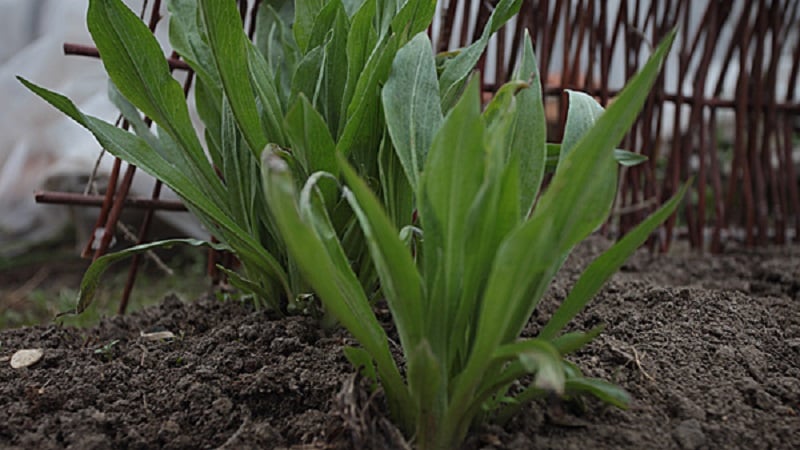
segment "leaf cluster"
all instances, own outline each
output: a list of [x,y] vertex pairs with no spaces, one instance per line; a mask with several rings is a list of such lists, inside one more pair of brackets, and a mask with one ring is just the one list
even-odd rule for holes
[[[321,204],[324,198],[310,194],[308,183],[298,196],[291,173],[280,155],[268,151],[262,156],[267,202],[292,256],[324,303],[363,346],[347,350],[350,361],[382,384],[395,418],[422,449],[456,448],[474,422],[491,418],[502,421],[512,416],[525,401],[551,394],[589,393],[621,408],[627,404],[627,394],[605,381],[585,377],[564,356],[584,346],[602,330],[562,333],[564,328],[629,256],[677,206],[683,190],[589,266],[566,299],[535,338],[519,337],[548,285],[572,249],[607,219],[617,191],[617,159],[629,161],[629,154],[614,150],[637,116],[675,35],[670,34],[606,112],[588,95],[570,91],[569,117],[549,187],[536,199],[548,159],[541,92],[531,43],[528,37],[516,79],[502,87],[489,105],[482,111],[477,77],[472,79],[451,110],[442,116],[450,97],[436,82],[436,63],[426,34],[418,34],[398,51],[391,74],[381,95],[393,145],[412,189],[419,214],[421,239],[409,248],[408,229],[398,230],[378,197],[343,157],[338,158],[343,194],[355,212],[366,240],[402,346],[404,367],[398,367],[389,350],[389,342],[353,272]],[[532,380],[513,395],[511,388],[529,374]]]

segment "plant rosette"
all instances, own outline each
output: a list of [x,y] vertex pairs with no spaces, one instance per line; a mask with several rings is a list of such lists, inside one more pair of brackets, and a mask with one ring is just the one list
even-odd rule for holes
[[[383,387],[393,418],[421,450],[458,448],[471,426],[486,420],[506,421],[527,401],[547,395],[591,394],[615,406],[626,407],[628,394],[606,381],[586,377],[563,357],[585,346],[601,329],[563,333],[564,328],[621,265],[676,208],[687,186],[587,267],[565,300],[535,338],[518,337],[569,252],[608,218],[617,190],[617,160],[629,158],[615,148],[638,115],[674,38],[674,30],[664,39],[645,66],[629,83],[606,112],[588,95],[571,91],[564,141],[559,147],[552,180],[534,204],[548,159],[539,78],[529,37],[526,41],[521,66],[514,80],[504,86],[482,112],[477,77],[473,78],[453,108],[443,117],[438,114],[442,91],[436,84],[436,63],[427,35],[420,33],[399,50],[383,92],[384,113],[397,155],[414,190],[421,229],[397,229],[378,197],[343,157],[338,157],[338,173],[345,179],[341,191],[356,215],[366,239],[403,351],[403,372],[392,357],[387,336],[376,318],[327,214],[324,194],[316,187],[317,176],[312,176],[299,191],[282,153],[268,149],[262,156],[266,200],[288,249],[321,301],[362,345],[346,352],[351,362]],[[509,387],[530,378],[520,391]],[[418,236],[411,251],[408,236]]]

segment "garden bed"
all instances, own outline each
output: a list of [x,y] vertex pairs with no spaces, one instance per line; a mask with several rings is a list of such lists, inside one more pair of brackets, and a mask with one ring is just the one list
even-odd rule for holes
[[[0,343],[0,447],[7,448],[403,448],[404,442],[383,415],[382,397],[369,395],[367,384],[354,375],[340,348],[355,343],[342,331],[322,333],[308,317],[278,319],[242,303],[205,298],[188,304],[168,296],[161,304],[126,317],[112,317],[89,329],[43,326],[2,331]],[[581,330],[605,322],[606,332],[572,359],[588,374],[619,382],[634,398],[629,411],[621,411],[592,400],[573,402],[554,400],[530,405],[505,428],[490,427],[474,432],[465,446],[476,449],[763,448],[800,448],[800,246],[766,250],[733,249],[719,258],[679,252],[656,257],[640,251],[609,283],[573,325]],[[530,324],[529,335],[546,320],[591,257],[608,243],[595,237],[579,247],[557,279]],[[17,349],[44,348],[44,358],[30,368],[12,369],[8,359]],[[171,331],[176,339],[147,341],[140,332]]]

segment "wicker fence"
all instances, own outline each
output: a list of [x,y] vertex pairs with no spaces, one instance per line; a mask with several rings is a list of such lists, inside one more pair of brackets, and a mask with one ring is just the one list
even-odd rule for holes
[[[623,170],[613,227],[624,233],[651,212],[683,182],[694,176],[693,190],[682,212],[664,225],[658,244],[665,251],[678,229],[694,248],[719,252],[730,239],[750,245],[781,244],[800,238],[800,205],[797,166],[800,161],[800,93],[798,68],[800,64],[800,14],[797,0],[673,1],[526,0],[517,21],[498,34],[493,51],[482,63],[486,89],[494,88],[496,80],[505,80],[514,67],[524,28],[533,36],[547,95],[554,100],[559,124],[564,122],[563,89],[568,88],[590,92],[606,105],[646,59],[651,49],[671,28],[678,26],[680,32],[667,65],[633,131],[626,138],[622,147],[647,155],[650,162],[640,167]],[[443,5],[441,24],[436,34],[438,50],[470,42],[490,14],[492,2],[450,1]],[[461,26],[472,16],[479,27]],[[560,127],[556,126],[550,138],[557,141]]]

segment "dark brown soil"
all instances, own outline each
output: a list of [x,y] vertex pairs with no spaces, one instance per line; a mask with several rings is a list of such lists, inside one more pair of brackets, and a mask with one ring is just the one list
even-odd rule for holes
[[[202,299],[188,305],[170,296],[161,304],[125,318],[112,318],[89,330],[44,326],[0,332],[0,448],[171,448],[401,448],[403,443],[381,412],[381,397],[370,396],[340,352],[343,344],[352,344],[344,332],[322,333],[309,318],[276,319],[239,302]],[[573,359],[586,373],[615,381],[628,390],[634,399],[628,412],[606,407],[593,400],[530,405],[505,428],[490,426],[472,433],[465,447],[472,449],[643,449],[800,448],[800,247],[757,251],[732,251],[721,258],[678,253],[655,258],[642,252],[624,267],[573,325],[584,329],[601,322],[607,324],[606,332]],[[531,323],[533,333],[568,291],[581,269],[607,242],[594,238],[570,259]],[[30,368],[12,370],[7,360],[17,349],[43,347],[45,358]],[[139,333],[165,329],[177,335],[175,340],[147,341]]]

